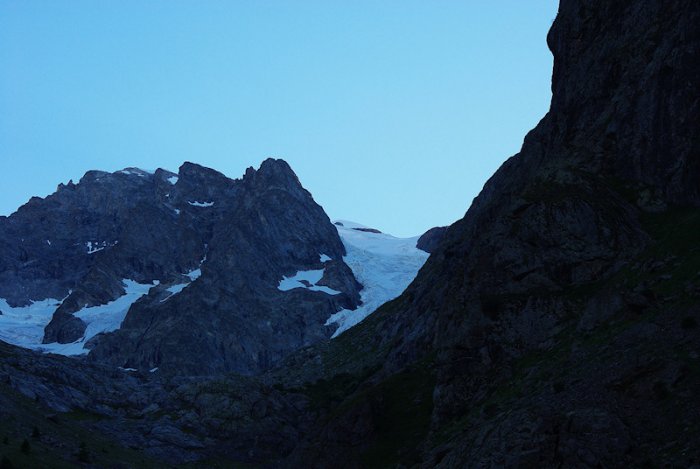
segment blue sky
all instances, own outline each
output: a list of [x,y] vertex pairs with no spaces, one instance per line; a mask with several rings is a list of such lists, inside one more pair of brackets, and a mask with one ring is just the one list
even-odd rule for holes
[[461,217],[488,178],[506,158],[517,152],[527,131],[536,125],[549,107],[552,60],[544,39],[558,8],[555,0],[456,1],[400,0],[251,1],[4,0],[0,2],[0,214],[8,215],[33,195],[46,196],[61,182],[79,179],[87,169],[116,170],[130,166],[176,170],[183,161],[194,161],[236,178],[271,155],[288,161],[302,182],[331,217],[354,220],[403,237],[418,234],[433,226],[450,224]]

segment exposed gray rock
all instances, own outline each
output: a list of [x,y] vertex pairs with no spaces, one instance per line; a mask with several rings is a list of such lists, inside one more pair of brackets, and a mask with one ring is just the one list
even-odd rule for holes
[[[354,227],[353,230],[371,233],[379,234],[383,233],[379,230],[374,228],[360,227]],[[342,224],[339,226],[343,226]]]
[[[343,260],[344,247],[330,221],[284,161],[268,159],[256,170],[249,168],[243,178],[235,181],[213,170],[190,163],[183,164],[177,175],[160,169],[152,174],[131,167],[115,173],[89,171],[78,184],[62,185],[56,193],[44,199],[35,198],[11,216],[0,220],[0,263],[0,295],[14,306],[49,297],[63,298],[46,329],[43,342],[71,343],[83,337],[87,325],[72,314],[85,307],[106,304],[124,295],[124,278],[142,283],[161,282],[131,308],[119,332],[97,336],[89,342],[90,358],[126,368],[205,374],[227,371],[257,373],[270,367],[292,351],[330,337],[334,329],[324,325],[329,316],[341,309],[357,307],[360,286]],[[341,293],[335,294],[301,288],[280,292],[279,281],[300,271],[325,269],[319,284]],[[170,294],[168,286],[193,282],[183,275],[200,267],[202,276],[178,293]],[[335,259],[321,264],[320,253]]]
[[420,236],[417,242],[416,247],[426,252],[431,253],[435,250],[444,237],[448,227],[435,227],[430,229]]
[[[181,292],[164,300],[157,296],[146,298],[133,306],[119,331],[99,338],[90,355],[90,359],[125,367],[183,373],[210,374],[225,371],[253,374],[269,368],[295,349],[328,338],[333,330],[323,324],[330,315],[343,308],[354,308],[359,301],[358,286],[351,271],[343,261],[344,247],[326,215],[302,186],[287,164],[280,160],[266,160],[257,171],[249,169],[241,180],[236,182],[236,196],[229,200],[220,223],[213,225],[201,277]],[[302,288],[282,292],[277,287],[284,276],[291,277],[299,271],[325,269],[325,275],[319,283],[340,292],[334,295]],[[337,260],[320,263],[321,252]]]

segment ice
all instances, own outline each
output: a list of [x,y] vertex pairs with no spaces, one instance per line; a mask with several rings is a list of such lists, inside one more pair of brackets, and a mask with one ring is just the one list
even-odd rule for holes
[[0,299],[0,311],[3,313],[0,316],[0,340],[16,345],[29,348],[34,345],[40,344],[43,337],[45,327],[50,321],[56,309],[62,302],[62,300],[51,298],[33,302],[28,306],[12,308],[5,299]]
[[87,251],[88,254],[92,254],[96,252],[100,251],[108,247],[111,247],[119,243],[115,241],[111,243],[105,241],[99,242],[95,242],[89,241],[85,243],[88,250]]
[[90,254],[100,251],[104,249],[104,246],[98,247],[96,247],[100,244],[96,243],[94,246],[96,246],[93,248],[93,243],[89,241],[86,244],[86,245],[88,249],[87,253]]
[[[191,281],[195,281],[197,279],[201,276],[201,268],[197,268],[185,274],[185,275],[191,279]],[[201,266],[201,262],[202,264],[204,260],[203,259],[200,263]]]
[[84,348],[85,343],[99,333],[112,331],[119,328],[130,306],[158,282],[151,284],[141,284],[126,278],[123,282],[125,289],[125,294],[115,300],[104,305],[84,308],[73,314],[87,324],[84,336],[75,342],[67,344],[52,343],[48,344],[42,344],[44,329],[63,300],[49,299],[32,302],[30,306],[11,308],[5,299],[0,299],[0,309],[3,313],[0,317],[0,340],[23,347],[42,351],[67,355],[78,355],[85,354],[90,351]]
[[[100,333],[113,331],[119,329],[131,305],[147,293],[151,287],[156,286],[157,282],[150,284],[141,284],[129,279],[123,279],[123,283],[125,290],[125,294],[115,300],[103,305],[84,308],[73,314],[85,322],[87,326],[83,337],[74,343],[68,344],[51,343],[47,344],[41,344],[41,337],[35,344],[31,344],[28,348],[65,355],[77,355],[89,353],[89,349],[84,348],[85,343]],[[41,332],[43,336],[43,326]]]
[[198,207],[210,207],[214,205],[214,202],[203,202],[193,201],[195,202],[188,201],[188,204]]
[[362,305],[354,310],[342,310],[330,316],[326,325],[337,324],[338,328],[332,337],[336,337],[361,321],[384,303],[399,296],[415,277],[418,271],[430,255],[416,248],[417,237],[407,238],[399,238],[383,233],[379,234],[359,231],[352,228],[367,228],[357,223],[341,220],[343,226],[335,225],[347,251],[344,261],[352,270],[356,278],[364,287],[361,293]]
[[298,288],[304,288],[313,291],[320,291],[332,295],[340,294],[341,292],[322,285],[315,285],[320,281],[323,276],[325,268],[318,270],[298,271],[293,277],[285,277],[279,282],[278,289],[282,291],[287,291]]
[[139,168],[126,168],[124,169],[116,172],[119,173],[129,175],[136,175],[142,177],[148,177],[148,176],[153,174],[155,170],[147,170]]
[[[183,275],[187,276],[190,280],[189,282],[180,284],[173,285],[165,290],[170,293],[167,297],[160,301],[162,302],[166,301],[173,296],[179,293],[193,282],[198,279],[201,275],[201,267],[184,274]],[[200,267],[206,259],[206,254],[200,262]]]
[[166,291],[170,292],[172,296],[173,295],[179,293],[186,287],[189,285],[189,281],[188,283],[178,284],[172,286],[166,289]]

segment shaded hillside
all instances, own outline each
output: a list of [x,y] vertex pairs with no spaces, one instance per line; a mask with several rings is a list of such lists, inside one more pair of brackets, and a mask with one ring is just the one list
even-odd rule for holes
[[[296,454],[296,464],[311,458],[326,466],[342,454],[348,466],[407,464],[455,466],[606,466],[698,462],[698,407],[690,402],[700,389],[697,346],[700,284],[699,230],[700,140],[696,125],[700,120],[700,4],[691,1],[657,2],[631,0],[611,3],[564,0],[547,39],[554,56],[551,110],[525,139],[521,152],[507,161],[487,183],[464,218],[452,226],[408,290],[397,300],[384,306],[357,331],[358,349],[369,348],[387,358],[366,358],[381,370],[364,377],[360,366],[350,365],[334,376],[330,365],[321,371],[325,378],[307,389],[317,394],[319,384],[341,404],[332,404],[319,429]],[[418,421],[422,406],[428,409],[428,417]],[[411,437],[396,437],[409,426]]]

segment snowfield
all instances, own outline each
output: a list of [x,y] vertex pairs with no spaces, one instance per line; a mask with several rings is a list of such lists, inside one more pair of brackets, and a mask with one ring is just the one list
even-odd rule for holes
[[44,332],[44,328],[50,321],[56,308],[61,304],[63,300],[57,299],[49,299],[33,302],[30,306],[12,308],[5,299],[0,299],[0,311],[3,313],[0,316],[0,340],[16,345],[28,348],[32,348],[41,343]]
[[334,338],[361,321],[384,303],[399,296],[411,282],[430,254],[416,248],[416,243],[419,237],[399,238],[386,234],[361,231],[354,228],[369,228],[350,221],[338,220],[336,226],[340,237],[345,246],[347,254],[344,258],[345,263],[351,268],[356,278],[364,287],[361,293],[362,305],[354,310],[342,310],[332,315],[327,321],[327,325],[338,325]]
[[132,280],[124,279],[125,294],[113,301],[106,304],[92,307],[86,307],[73,314],[87,324],[84,336],[76,342],[67,344],[53,343],[45,344],[41,343],[44,333],[44,329],[51,319],[57,307],[61,304],[62,300],[50,299],[34,302],[30,306],[14,308],[10,307],[4,299],[0,299],[0,309],[3,313],[0,317],[0,340],[19,346],[49,353],[55,353],[65,355],[79,355],[89,353],[89,349],[84,348],[85,343],[99,333],[117,330],[120,326],[132,304],[144,295],[148,293],[149,289],[158,284],[140,284]]

